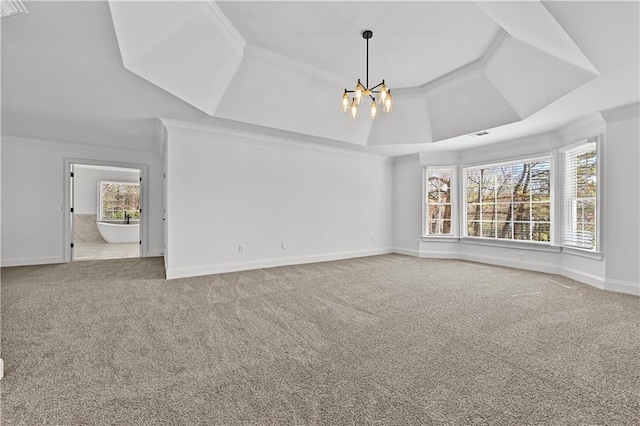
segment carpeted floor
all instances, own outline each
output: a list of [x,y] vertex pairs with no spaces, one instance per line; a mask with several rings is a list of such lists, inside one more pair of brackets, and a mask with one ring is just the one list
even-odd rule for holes
[[601,291],[562,277],[460,261],[418,259],[394,254],[365,258],[165,281],[161,258],[75,262],[67,264],[2,269],[2,354],[7,372],[2,382],[2,424],[126,424],[331,424],[505,424],[640,424],[640,298]]

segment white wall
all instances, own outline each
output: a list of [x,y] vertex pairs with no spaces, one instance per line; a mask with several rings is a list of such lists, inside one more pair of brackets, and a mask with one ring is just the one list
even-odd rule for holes
[[[64,223],[66,216],[63,212],[64,206],[65,163],[65,159],[73,159],[77,162],[104,161],[112,162],[116,165],[131,164],[148,166],[148,188],[147,205],[149,209],[147,219],[143,224],[148,235],[144,245],[149,256],[159,256],[163,251],[162,214],[162,163],[159,154],[131,151],[119,151],[105,148],[97,149],[87,145],[2,136],[2,207],[1,224],[2,266],[53,263],[62,263],[65,259],[65,246]],[[53,210],[54,206],[60,206],[60,211]]]
[[76,165],[74,169],[74,212],[77,214],[91,214],[96,215],[98,208],[98,183],[102,180],[108,180],[130,182],[138,182],[140,174],[139,171],[115,170],[111,168],[105,168],[85,167]]
[[640,229],[640,178],[638,157],[640,157],[640,121],[637,116],[620,118],[614,114],[611,118],[607,117],[606,150],[605,189],[606,198],[604,212],[605,216],[604,243],[607,260],[606,269],[606,288],[629,289],[640,295]]
[[394,243],[394,248],[397,252],[418,257],[420,248],[422,204],[421,187],[422,172],[419,155],[412,155],[394,159],[394,225],[393,229]]
[[[172,278],[287,264],[294,264],[391,252],[392,243],[392,201],[393,163],[386,158],[237,132],[228,133],[214,128],[180,129],[168,125],[167,159],[167,277]],[[238,251],[239,244],[246,246],[243,254]],[[280,248],[284,240],[288,248]]]

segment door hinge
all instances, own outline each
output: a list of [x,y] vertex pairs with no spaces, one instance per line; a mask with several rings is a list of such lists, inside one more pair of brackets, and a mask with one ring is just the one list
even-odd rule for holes
[[142,182],[142,177],[141,178],[140,176],[139,181]]
[[74,177],[74,172],[71,172],[70,175],[72,177]]
[[70,209],[71,214],[72,213],[74,212],[74,208],[72,206]]
[[142,245],[142,241],[139,241],[139,244]]
[[71,248],[74,248],[74,243],[72,243],[70,244]]

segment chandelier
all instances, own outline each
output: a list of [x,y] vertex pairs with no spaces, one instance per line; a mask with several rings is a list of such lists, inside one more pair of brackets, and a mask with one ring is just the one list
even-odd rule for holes
[[[382,107],[384,112],[388,113],[392,111],[393,101],[390,91],[386,85],[384,80],[375,86],[369,88],[368,73],[369,75],[369,41],[373,36],[372,30],[364,30],[361,35],[366,41],[366,86],[362,84],[359,78],[354,90],[349,90],[345,89],[342,99],[341,108],[343,112],[349,111],[351,118],[358,118],[358,107],[362,102],[364,97],[369,96],[372,101],[370,108],[370,118],[375,119],[378,113],[378,104],[373,94],[379,94],[378,101]],[[349,94],[355,94],[350,100]]]

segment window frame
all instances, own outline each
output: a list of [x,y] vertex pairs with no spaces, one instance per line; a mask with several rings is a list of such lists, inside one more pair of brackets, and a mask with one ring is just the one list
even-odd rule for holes
[[[130,180],[108,179],[98,179],[97,186],[97,221],[120,221],[120,219],[105,218],[103,215],[103,196],[102,187],[104,183],[113,183],[120,184],[137,185],[139,188],[139,198],[138,202],[140,211],[142,208],[141,202],[142,196],[142,186],[140,181]],[[141,219],[132,219],[130,220],[137,223]]]
[[[560,169],[561,178],[559,195],[560,207],[559,221],[562,230],[559,234],[559,244],[563,250],[572,254],[597,257],[602,254],[602,235],[603,213],[602,186],[603,182],[602,165],[603,161],[602,136],[594,136],[596,137],[585,138],[575,143],[563,147],[559,150],[561,162]],[[565,233],[568,223],[565,209],[567,204],[566,195],[566,187],[567,183],[566,174],[567,170],[565,165],[567,153],[575,150],[583,146],[591,143],[595,144],[596,158],[596,189],[595,212],[595,246],[591,248],[582,247],[565,243]]]
[[[460,234],[465,241],[481,244],[499,245],[508,246],[524,246],[528,245],[541,248],[557,246],[556,238],[557,233],[556,204],[556,191],[555,189],[557,180],[556,167],[556,155],[552,152],[535,155],[530,156],[511,158],[493,162],[468,164],[460,166],[460,178],[462,182],[462,191],[460,191]],[[521,240],[510,238],[503,238],[479,236],[471,236],[467,234],[468,193],[467,195],[468,185],[467,173],[471,169],[480,169],[497,167],[518,165],[535,162],[538,161],[549,161],[549,241]],[[514,201],[512,197],[511,203],[512,209]]]
[[[458,205],[459,193],[457,184],[459,172],[459,167],[456,165],[443,165],[441,166],[430,165],[422,167],[422,212],[421,216],[422,228],[422,239],[429,240],[452,240],[450,239],[458,240],[460,233]],[[428,176],[435,171],[446,171],[451,173],[451,180],[450,184],[451,198],[450,202],[451,206],[451,233],[447,234],[432,234],[428,232],[427,220],[428,208],[428,201],[427,190],[428,192],[427,180]]]

